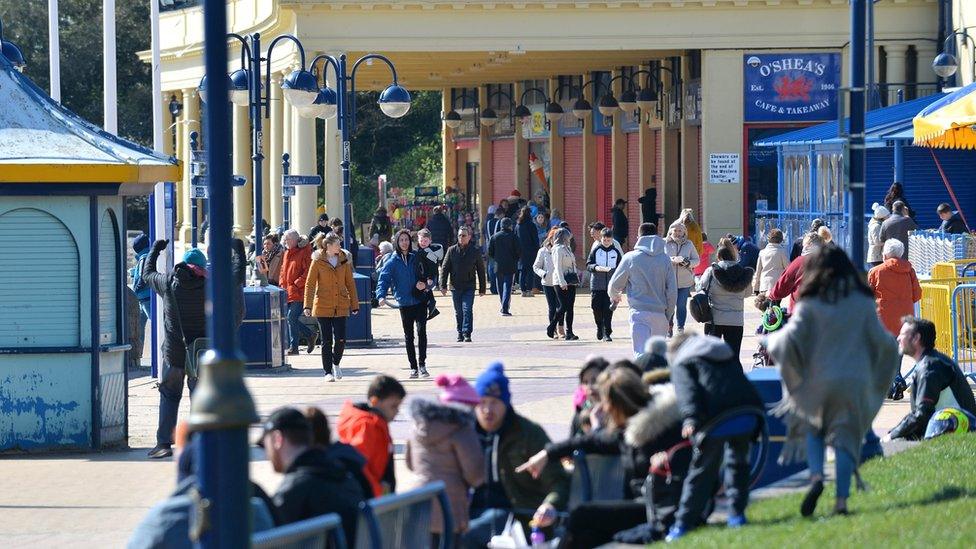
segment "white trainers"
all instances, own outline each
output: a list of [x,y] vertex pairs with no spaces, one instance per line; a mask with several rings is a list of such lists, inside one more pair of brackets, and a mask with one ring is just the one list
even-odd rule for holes
[[325,377],[326,382],[334,382],[335,380],[335,376],[334,378],[333,374],[326,374]]
[[335,378],[338,379],[342,379],[343,375],[341,367],[338,365],[334,365],[334,369],[333,367]]

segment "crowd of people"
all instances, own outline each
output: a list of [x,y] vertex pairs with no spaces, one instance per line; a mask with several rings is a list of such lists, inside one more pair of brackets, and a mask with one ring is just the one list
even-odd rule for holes
[[[399,310],[411,379],[427,378],[427,323],[439,315],[435,291],[452,294],[458,343],[472,342],[474,295],[498,294],[500,316],[510,316],[513,293],[532,298],[540,288],[546,298],[548,339],[580,340],[573,312],[578,289],[588,286],[597,341],[612,342],[612,318],[626,293],[634,359],[611,363],[594,356],[580,369],[569,439],[553,442],[542,427],[515,410],[510,381],[501,362],[489,365],[471,385],[460,375],[436,375],[437,399],[415,397],[408,405],[413,428],[405,447],[405,464],[419,483],[444,481],[454,530],[448,532],[436,509],[430,527],[432,545],[448,535],[463,547],[484,547],[514,517],[524,530],[559,539],[560,547],[592,547],[615,540],[642,543],[679,539],[705,524],[715,506],[717,485],[723,484],[730,529],[745,526],[750,487],[749,450],[759,423],[731,435],[709,436],[711,421],[744,407],[764,411],[764,402],[746,377],[740,360],[747,297],[754,294],[760,310],[779,309],[784,316],[776,327],[762,327],[762,345],[783,376],[783,398],[771,412],[787,425],[781,461],[806,461],[811,482],[798,512],[811,517],[823,492],[826,445],[834,448],[836,475],[834,514],[847,515],[852,477],[860,487],[859,465],[879,445],[871,425],[886,396],[896,397],[902,355],[914,359],[910,412],[883,439],[921,439],[976,419],[974,393],[959,366],[935,348],[936,325],[912,315],[922,291],[906,250],[912,210],[896,191],[890,206],[876,204],[869,232],[871,269],[865,278],[819,219],[789,247],[781,230],[772,228],[761,251],[750,239],[726,233],[713,246],[689,208],[660,236],[655,223],[642,222],[629,252],[623,199],[615,202],[611,228],[596,220],[588,226],[591,244],[582,270],[577,263],[576,239],[558,212],[508,199],[493,207],[485,227],[457,226],[438,210],[415,235],[404,229],[394,233],[381,207],[369,228],[376,254],[375,302]],[[392,376],[375,376],[363,402],[345,402],[338,414],[334,437],[325,410],[279,408],[262,423],[258,443],[283,481],[273,497],[252,485],[255,531],[327,513],[339,513],[347,539],[354,544],[359,503],[398,490],[389,424],[397,417],[408,390]],[[178,486],[172,497],[153,509],[134,535],[130,547],[186,546],[194,482],[194,434],[176,424],[184,383],[194,386],[192,349],[206,333],[204,299],[207,259],[199,249],[188,249],[171,274],[156,272],[156,260],[168,243],[137,239],[133,292],[146,309],[150,290],[163,297],[165,338],[157,442],[149,457],[167,457],[180,445]],[[290,354],[297,354],[303,339],[310,354],[319,343],[326,381],[341,380],[347,318],[359,311],[352,252],[342,248],[342,221],[323,219],[305,237],[295,230],[263,239],[257,272],[287,291]],[[579,503],[569,509],[570,457],[576,451],[619,456],[624,480],[618,500]],[[235,278],[243,289],[247,253],[242,240],[234,244]],[[939,206],[944,230],[958,230],[958,214]],[[703,324],[703,335],[687,329],[689,313]],[[318,331],[301,322],[301,316],[316,318]],[[237,299],[238,322],[243,320],[243,293]]]

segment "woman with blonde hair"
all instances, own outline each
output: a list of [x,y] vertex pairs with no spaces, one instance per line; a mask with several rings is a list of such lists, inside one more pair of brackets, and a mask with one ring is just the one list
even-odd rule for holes
[[[695,284],[694,269],[700,264],[700,256],[695,245],[690,239],[685,225],[677,222],[671,225],[665,243],[665,249],[675,269],[677,282],[677,296],[676,313],[677,333],[683,333],[687,316],[687,304],[691,291]],[[671,324],[672,328],[674,324],[672,320]]]
[[699,256],[703,254],[703,229],[695,219],[692,208],[684,208],[678,218],[672,226],[677,223],[683,224],[687,232],[687,237],[694,245]]
[[315,241],[316,250],[312,255],[312,260],[306,280],[304,296],[304,314],[317,319],[322,339],[322,365],[325,372],[326,381],[331,382],[342,378],[342,371],[339,365],[344,351],[346,336],[346,318],[359,313],[359,300],[353,277],[353,268],[346,253],[341,249],[342,237],[334,233],[328,235],[320,234]]

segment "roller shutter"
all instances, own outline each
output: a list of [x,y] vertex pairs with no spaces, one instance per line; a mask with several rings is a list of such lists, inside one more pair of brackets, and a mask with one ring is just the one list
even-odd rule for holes
[[516,188],[515,177],[514,139],[498,139],[492,141],[492,192],[493,202],[497,204],[501,200],[510,196],[512,190]]
[[[582,137],[564,137],[563,152],[564,183],[563,188],[564,196],[563,200],[564,206],[563,219],[569,223],[571,231],[576,238],[578,246],[582,246],[585,224],[585,216],[583,198],[583,142]],[[576,252],[582,253],[579,247]]]
[[639,200],[643,195],[643,190],[640,179],[640,148],[639,133],[628,133],[626,137],[627,153],[627,195],[628,205],[627,212],[630,229],[630,243],[635,242],[637,233],[641,218],[641,205]]
[[611,136],[597,136],[597,198],[596,219],[609,226],[612,220],[610,211],[614,201],[612,185],[613,176],[612,163],[613,165],[612,142]]
[[65,225],[55,217],[38,209],[22,208],[0,214],[0,320],[0,347],[80,347],[79,322],[80,318],[79,253],[74,239]]
[[98,263],[98,278],[99,344],[103,345],[117,343],[119,339],[118,324],[118,293],[119,283],[118,262],[119,254],[116,224],[111,213],[107,211],[103,215],[99,226]]

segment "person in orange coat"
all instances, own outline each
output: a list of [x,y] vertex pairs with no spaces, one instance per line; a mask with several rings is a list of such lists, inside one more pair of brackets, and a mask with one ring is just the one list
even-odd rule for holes
[[346,339],[346,321],[349,316],[358,314],[359,308],[358,294],[354,283],[352,263],[341,247],[342,237],[335,233],[331,233],[327,236],[320,234],[315,241],[311,265],[308,272],[304,293],[304,315],[316,318],[322,338],[322,363],[327,383],[343,378],[340,363],[344,350]]
[[305,284],[311,262],[312,248],[307,239],[299,234],[297,230],[292,229],[285,232],[283,239],[286,247],[279,277],[279,282],[287,293],[287,315],[289,330],[289,355],[297,355],[300,337],[305,337],[309,343],[307,351],[311,353],[314,348],[316,336],[314,332],[300,321],[303,310]]
[[349,401],[344,404],[339,416],[337,430],[340,441],[354,447],[366,458],[365,475],[373,489],[373,496],[378,497],[386,493],[394,493],[396,488],[393,455],[393,443],[389,430],[389,423],[394,420],[406,395],[405,389],[395,378],[379,374],[370,384],[367,394],[367,401],[355,404]]
[[914,315],[914,304],[921,299],[921,289],[915,272],[910,262],[902,257],[904,253],[904,244],[896,239],[890,239],[884,242],[883,251],[884,262],[868,271],[868,283],[875,293],[878,313],[882,323],[891,334],[897,337],[902,326],[902,317]]

